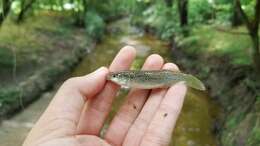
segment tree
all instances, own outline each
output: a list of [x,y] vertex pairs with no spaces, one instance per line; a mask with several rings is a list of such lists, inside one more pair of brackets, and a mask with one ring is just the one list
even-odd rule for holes
[[166,6],[170,8],[171,6],[172,8],[173,2],[175,0],[164,0],[166,4]]
[[17,17],[16,22],[19,23],[24,19],[24,16],[27,11],[32,7],[34,2],[36,2],[36,0],[31,0],[28,2],[25,1],[27,0],[21,0],[21,10]]
[[259,28],[260,16],[260,0],[256,0],[256,2],[254,10],[254,17],[251,19],[250,19],[242,8],[240,1],[241,0],[236,0],[236,6],[237,10],[243,19],[244,23],[245,23],[252,41],[253,46],[252,55],[253,61],[255,65],[256,70],[260,73],[260,58],[259,41],[259,37],[258,32]]
[[9,13],[11,8],[12,0],[3,0],[2,3],[2,9],[1,7],[2,11],[0,11],[0,27],[1,25],[5,19],[6,17]]
[[178,8],[179,14],[180,26],[183,27],[188,25],[188,0],[178,0]]
[[84,27],[85,25],[85,17],[87,10],[87,0],[82,0],[78,1],[80,2],[83,8],[83,9],[77,12],[76,13],[76,19],[75,24],[79,27]]
[[233,12],[231,13],[233,13],[231,18],[232,26],[235,27],[240,25],[244,22],[243,21],[237,7],[239,5],[236,4],[236,0],[233,0]]

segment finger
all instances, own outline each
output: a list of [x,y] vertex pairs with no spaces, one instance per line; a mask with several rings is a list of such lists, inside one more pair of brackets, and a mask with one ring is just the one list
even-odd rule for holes
[[[105,139],[110,143],[113,145],[117,146],[118,145],[122,145],[125,136],[128,130],[132,123],[135,119],[140,111],[147,98],[148,94],[150,90],[141,90],[135,89],[131,91],[130,92],[126,98],[126,100],[122,106],[117,114],[112,121],[105,135]],[[159,69],[161,68],[163,64],[163,60],[161,56],[155,54],[148,57],[145,62],[142,69],[145,70],[154,70]]]
[[155,114],[150,124],[149,125],[143,138],[140,145],[143,146],[148,146],[146,145],[153,146],[158,146],[167,145],[170,143],[171,135],[177,119],[182,107],[187,88],[183,81],[178,83],[170,87],[167,92]]
[[[142,110],[132,125],[128,132],[123,145],[125,146],[129,146],[140,145],[140,143],[144,134],[148,126],[160,104],[167,90],[168,89],[153,89],[149,97],[145,103],[144,108],[143,106]],[[171,70],[173,71],[177,71],[179,70],[177,66],[175,64],[171,63],[166,63],[163,67],[163,69]]]
[[[86,134],[97,135],[99,134],[101,129],[110,110],[112,103],[113,100],[119,88],[120,87],[115,84],[110,82],[107,82],[105,86],[101,92],[94,98],[89,101],[88,104],[85,104],[84,108],[81,114],[80,122],[79,122],[77,130],[78,134]],[[135,57],[136,52],[134,48],[129,46],[125,46],[127,47],[122,48],[118,54],[116,56],[112,62],[109,68],[110,71],[114,71],[127,70],[131,65]]]

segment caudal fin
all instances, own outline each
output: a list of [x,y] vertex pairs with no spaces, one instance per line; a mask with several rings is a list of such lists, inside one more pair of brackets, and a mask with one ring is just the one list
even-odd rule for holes
[[198,79],[192,75],[187,74],[186,76],[186,80],[185,81],[187,85],[198,90],[204,90],[202,91],[206,90],[206,89],[203,83]]

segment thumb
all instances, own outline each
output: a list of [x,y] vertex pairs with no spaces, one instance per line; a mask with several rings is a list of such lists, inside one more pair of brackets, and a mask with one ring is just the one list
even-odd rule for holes
[[90,74],[80,77],[75,77],[71,78],[64,82],[64,83],[58,91],[51,103],[50,107],[61,107],[65,108],[65,103],[66,103],[70,104],[67,106],[71,106],[73,103],[76,107],[80,107],[79,110],[84,104],[84,99],[89,99],[102,90],[106,82],[106,76],[109,72],[107,68],[106,67],[102,67]]
[[80,97],[79,100],[80,101],[82,102],[82,98],[85,100],[90,98],[102,90],[106,82],[106,77],[109,72],[107,68],[106,67],[102,67],[87,75],[79,77],[73,77],[64,82],[63,84],[56,94],[53,102],[61,102],[68,101],[73,96],[76,101],[75,96]]
[[74,79],[72,79],[71,86],[74,86],[76,89],[78,91],[86,98],[88,99],[92,97],[102,90],[106,82],[106,76],[108,73],[109,72],[107,68],[106,67],[102,67],[93,72],[92,73],[81,77],[77,77]]

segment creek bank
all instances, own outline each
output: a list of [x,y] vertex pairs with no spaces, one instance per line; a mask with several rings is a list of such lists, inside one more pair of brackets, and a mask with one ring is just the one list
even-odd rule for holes
[[82,47],[72,49],[71,53],[52,61],[49,65],[37,71],[31,76],[29,77],[25,80],[19,83],[14,87],[8,89],[4,89],[0,91],[0,95],[2,100],[0,106],[0,120],[2,120],[11,116],[16,112],[40,97],[41,94],[49,89],[59,80],[71,71],[71,69],[75,67],[82,59],[87,53],[89,51],[94,47],[94,44],[90,44],[88,48],[80,48]]
[[[257,75],[250,65],[237,65],[231,64],[230,58],[227,56],[219,56],[202,52],[197,52],[197,53],[188,51],[184,48],[190,47],[187,41],[184,44],[182,39],[174,39],[170,42],[172,50],[172,55],[176,64],[178,64],[182,70],[195,74],[205,82],[208,88],[210,96],[214,98],[221,106],[221,112],[218,117],[219,119],[214,128],[219,138],[220,145],[227,146],[253,146],[260,145],[260,86],[258,81],[257,83]],[[157,30],[146,25],[137,24],[148,33],[156,34]]]
[[[37,15],[42,16],[42,19],[36,19],[36,16],[31,18],[35,24],[28,30],[31,33],[25,34],[32,36],[37,35],[37,40],[35,45],[40,50],[38,54],[34,54],[28,49],[27,57],[18,60],[23,60],[27,59],[27,62],[22,66],[16,66],[15,71],[15,75],[13,75],[13,68],[9,69],[4,68],[5,72],[1,74],[4,81],[2,85],[0,83],[0,122],[4,119],[11,117],[17,112],[40,97],[40,95],[50,89],[58,81],[64,78],[65,76],[70,75],[71,70],[80,63],[83,58],[93,49],[98,41],[98,38],[93,37],[87,33],[85,29],[75,27],[71,22],[67,20],[68,16],[60,13],[52,12],[42,12]],[[5,32],[9,31],[9,26],[26,31],[24,27],[32,24],[23,23],[21,27],[8,22],[5,26]],[[122,18],[123,14],[116,17],[111,17],[112,21]],[[105,22],[105,28],[110,22],[110,16]],[[29,45],[32,44],[27,42],[27,48],[35,49]],[[24,34],[13,32],[18,36],[24,36]],[[19,44],[13,47],[21,50]],[[34,55],[35,62],[31,61],[30,58]],[[43,25],[42,21],[49,24],[51,25]],[[100,35],[102,36],[105,32],[101,31]],[[51,29],[45,26],[52,26]],[[26,70],[24,72],[20,71],[22,69]],[[17,54],[19,57],[23,55]],[[23,38],[29,37],[27,36]]]
[[235,66],[228,63],[229,59],[225,57],[209,56],[205,57],[202,56],[189,54],[179,47],[178,49],[173,49],[173,55],[176,60],[176,63],[189,72],[193,73],[199,76],[202,80],[206,81],[207,86],[212,97],[221,105],[222,109],[221,114],[219,117],[219,123],[215,124],[221,145],[226,146],[255,146],[260,144],[259,134],[260,125],[258,121],[260,121],[260,102],[257,96],[259,96],[259,85],[257,86],[256,78],[256,74],[253,74],[254,70],[251,66]]

